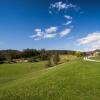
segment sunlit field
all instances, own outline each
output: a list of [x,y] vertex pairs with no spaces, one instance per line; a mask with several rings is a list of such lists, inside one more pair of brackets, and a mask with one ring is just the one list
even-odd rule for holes
[[15,64],[6,64],[0,65],[0,100],[99,100],[100,98],[100,63],[83,61],[84,60],[73,60],[75,61],[66,62],[66,63],[49,68],[45,68],[45,66],[44,62],[34,63]]
[[0,0],[0,100],[100,100],[100,0]]
[[100,56],[95,56],[97,57],[91,57],[91,59],[96,60],[100,60]]

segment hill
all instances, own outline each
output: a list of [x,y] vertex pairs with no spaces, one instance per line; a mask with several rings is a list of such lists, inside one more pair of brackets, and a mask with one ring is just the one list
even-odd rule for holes
[[[90,62],[88,62],[80,60],[76,60],[72,62],[70,62],[53,67],[47,69],[43,69],[35,72],[30,72],[25,75],[22,75],[22,77],[19,77],[14,80],[11,81],[6,84],[6,82],[2,84],[2,87],[0,87],[0,100],[99,100],[100,98],[100,63]],[[1,70],[5,70],[4,66],[3,69],[0,64],[0,77],[2,75]],[[17,65],[16,68],[16,69],[21,70]],[[5,76],[9,76],[9,74],[5,74]],[[23,68],[22,71],[24,69],[24,65],[23,64]],[[10,69],[9,71],[14,71]],[[13,76],[15,75],[13,74],[12,74]]]

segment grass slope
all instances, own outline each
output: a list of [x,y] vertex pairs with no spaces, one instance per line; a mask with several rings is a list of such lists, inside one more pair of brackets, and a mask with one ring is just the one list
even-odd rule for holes
[[[76,61],[65,63],[67,64],[58,65],[58,66],[47,69],[41,70],[34,73],[27,74],[27,75],[17,79],[8,84],[7,85],[0,88],[0,100],[100,100],[100,63],[90,62],[80,60],[76,60]],[[19,67],[18,69],[20,70]]]
[[4,85],[9,83],[7,82],[12,82],[14,80],[18,79],[22,77],[22,78],[26,75],[30,73],[36,72],[40,70],[45,69],[45,66],[46,62],[40,62],[36,63],[23,63],[9,64],[1,64],[0,67],[0,86],[6,86]]
[[91,59],[96,60],[100,60],[100,56],[95,56],[97,57],[91,57]]

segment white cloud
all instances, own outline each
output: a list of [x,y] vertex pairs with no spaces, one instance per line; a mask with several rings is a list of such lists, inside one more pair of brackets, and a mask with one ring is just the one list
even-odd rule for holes
[[66,8],[66,4],[64,3],[61,2],[63,1],[58,1],[60,2],[57,2],[53,4],[52,3],[50,7],[53,8],[55,8],[60,11],[61,10]]
[[55,34],[46,34],[45,33],[44,38],[53,38],[57,35]]
[[69,20],[72,20],[72,17],[68,15],[65,15],[64,17]]
[[38,37],[39,38],[35,38],[33,39],[37,41],[42,39]]
[[45,29],[45,31],[41,31],[43,30],[37,28],[34,30],[35,34],[29,37],[32,38],[35,40],[39,40],[49,38],[47,39],[52,38],[54,38],[56,35],[55,31],[56,32],[57,31],[57,27],[52,27]]
[[[98,49],[100,49],[100,40],[97,44],[97,42],[90,44],[86,45],[83,50],[86,51],[92,51]],[[99,44],[98,45],[98,43],[99,43]]]
[[34,35],[30,36],[30,38],[34,38],[34,40],[39,40],[43,38],[44,34],[44,31],[43,33],[41,29],[36,29],[33,31],[37,34],[32,34]]
[[60,36],[63,37],[67,35],[71,32],[71,29],[69,28],[64,29],[61,33],[60,31]]
[[37,34],[33,34],[33,35],[29,37],[32,38],[35,40],[41,40],[43,38],[44,34],[44,32],[40,29],[36,28],[38,29],[36,29],[33,31]]
[[96,42],[100,40],[100,32],[94,32],[92,33],[87,35],[87,36],[77,40],[80,45],[85,45],[91,43]]
[[[72,20],[73,18],[71,16],[67,15],[65,15],[67,10],[71,10],[70,9],[74,10],[78,9],[78,6],[74,5],[75,4],[68,3],[68,1],[66,0],[67,2],[65,3],[61,1],[57,2],[55,2],[55,3],[50,5],[49,10],[49,14],[53,14],[53,11],[54,13],[56,9],[57,12],[63,10],[64,11],[64,15],[63,15],[66,19],[68,21],[63,24],[63,22],[59,27],[61,28],[55,27],[57,26],[52,26],[48,28],[41,30],[43,29],[39,28],[41,29],[37,28],[33,31],[36,32],[31,36],[29,36],[35,40],[40,40],[44,39],[48,38],[46,39],[57,37],[55,36],[63,37],[70,33],[73,27],[72,24],[71,26]],[[67,25],[65,26],[69,27],[63,30],[60,29],[63,29],[64,26],[63,25]]]
[[93,42],[90,44],[87,45],[92,49],[90,50],[93,50],[100,49],[100,40]]
[[36,33],[29,37],[32,38],[35,40],[49,39],[54,38],[58,35],[58,36],[63,37],[70,33],[71,32],[71,28],[67,28],[62,31],[59,33],[57,31],[57,27],[52,27],[45,29],[45,31],[40,30],[42,29],[35,29],[34,32]]
[[100,49],[100,32],[94,32],[92,33],[87,35],[87,36],[77,40],[77,41],[79,45],[79,46],[83,46],[85,51],[91,51],[96,49]]
[[41,32],[41,29],[38,29],[38,28],[33,31],[37,32]]
[[97,44],[96,42],[94,46],[93,44],[92,47],[95,51],[95,49],[100,49],[100,40]]
[[62,25],[70,25],[72,22],[72,17],[68,15],[63,16],[68,20],[67,22]]
[[53,33],[57,31],[57,27],[52,27],[45,29],[45,33]]
[[78,10],[80,8],[75,5],[67,2],[65,3],[61,2],[63,1],[58,1],[60,2],[57,2],[53,4],[50,5],[50,9],[57,9],[59,11],[63,10],[67,10],[71,8],[76,9],[74,10]]
[[64,24],[62,25],[69,25],[73,22],[71,21],[69,21]]

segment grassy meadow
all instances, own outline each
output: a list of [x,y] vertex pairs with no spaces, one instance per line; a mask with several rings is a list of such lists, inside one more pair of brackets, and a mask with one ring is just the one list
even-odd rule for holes
[[1,64],[0,67],[0,87],[3,86],[4,86],[9,83],[17,79],[22,78],[26,76],[31,73],[35,73],[40,70],[45,69],[45,66],[46,62],[40,62],[36,63],[23,63],[9,64]]
[[62,62],[71,61],[77,59],[77,57],[73,55],[66,55],[68,56],[64,55],[60,55],[60,58]]
[[91,57],[91,59],[98,60],[100,60],[100,56],[94,56],[96,57]]
[[[53,67],[47,68],[45,66],[46,62],[27,63],[9,64],[4,64],[0,65],[0,100],[100,100],[100,63],[92,62],[85,61],[81,59],[75,59]],[[65,60],[64,56],[63,57]]]

